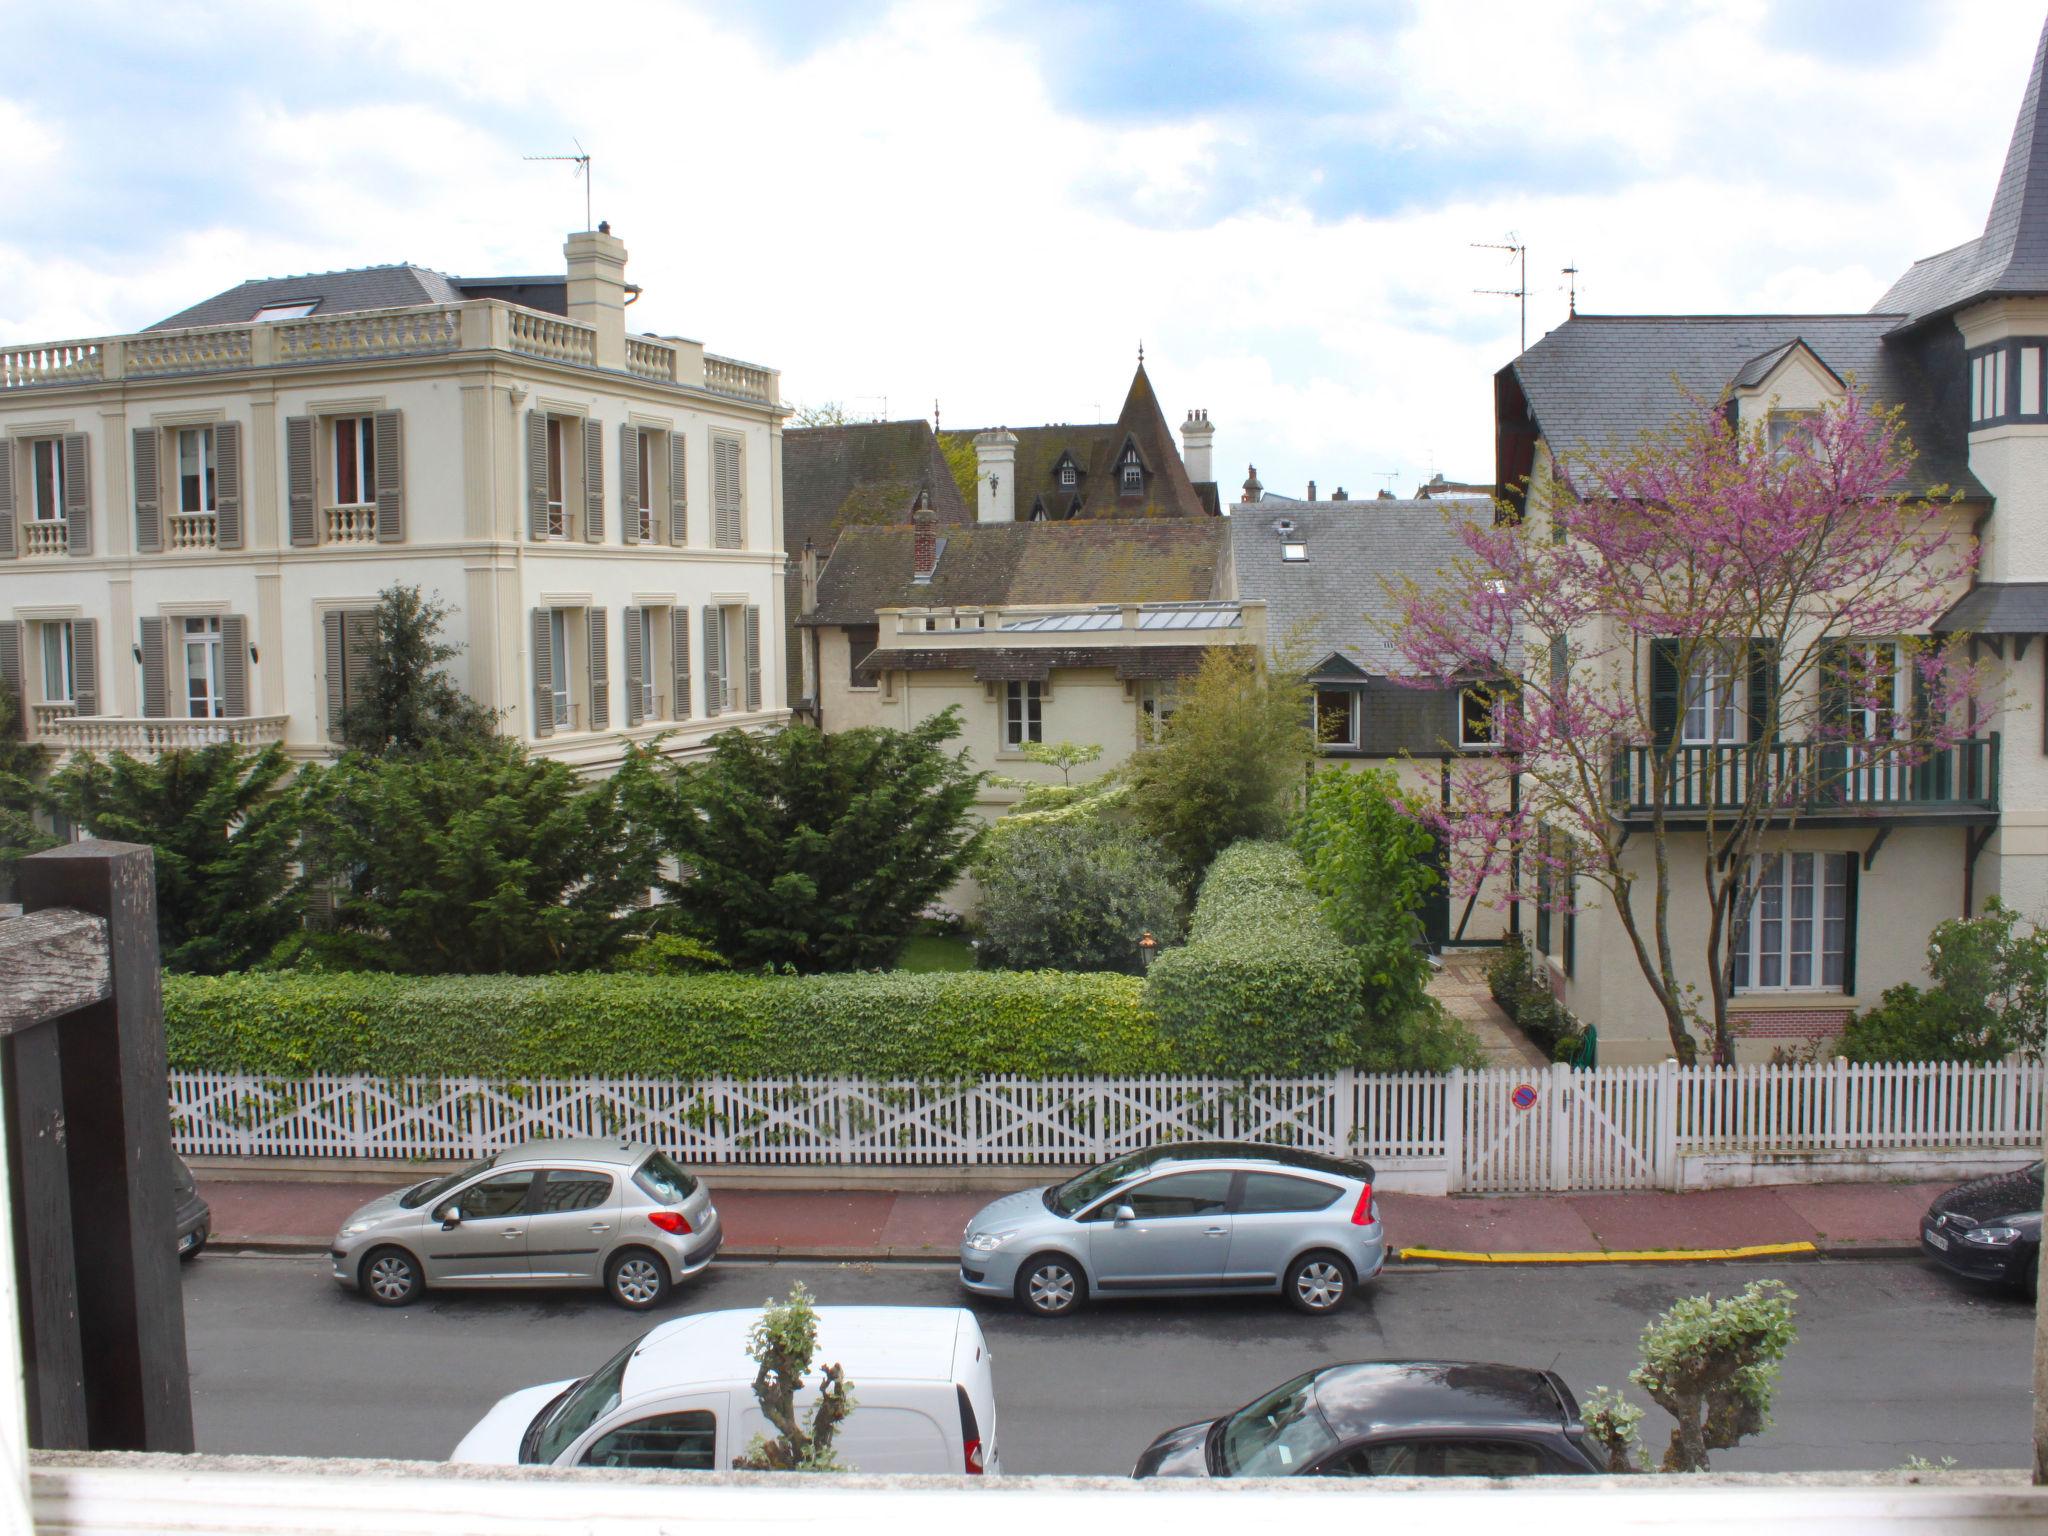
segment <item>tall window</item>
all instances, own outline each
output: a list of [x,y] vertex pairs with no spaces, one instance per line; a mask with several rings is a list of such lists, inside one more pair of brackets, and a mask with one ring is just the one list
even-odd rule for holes
[[[628,620],[636,626],[641,665],[639,683],[639,715],[643,721],[659,718],[655,693],[655,642],[657,613],[665,619],[669,610],[643,607],[629,612]],[[642,443],[644,453],[646,436],[643,432]]]
[[1318,688],[1314,695],[1316,737],[1324,748],[1358,748],[1360,741],[1361,712],[1359,695],[1353,690],[1337,688]]
[[43,701],[55,703],[67,703],[75,700],[75,636],[73,624],[66,622],[45,622],[40,626],[43,668]]
[[848,647],[849,687],[856,689],[874,689],[880,684],[875,673],[860,670],[859,664],[874,652],[879,643],[879,625],[874,625],[846,626],[844,631]]
[[1489,748],[1495,745],[1495,730],[1493,716],[1494,697],[1489,689],[1477,686],[1461,689],[1459,696],[1459,744],[1467,748]]
[[1145,681],[1141,686],[1140,704],[1142,719],[1142,736],[1144,740],[1155,743],[1163,739],[1166,724],[1176,712],[1180,702],[1181,684],[1177,681]]
[[1143,467],[1134,445],[1126,449],[1120,465],[1120,483],[1121,493],[1127,495],[1142,494],[1144,488]]
[[570,610],[558,608],[550,610],[549,641],[552,693],[554,705],[554,725],[559,728],[571,725],[570,655],[569,636]]
[[1682,741],[1687,744],[1727,743],[1741,740],[1744,715],[1737,703],[1737,679],[1733,655],[1728,650],[1703,650],[1695,657],[1685,691],[1685,710],[1682,725]]
[[201,618],[187,618],[182,621],[186,691],[189,717],[197,719],[222,718],[225,714],[221,623],[217,615]]
[[1847,927],[1848,854],[1801,852],[1768,856],[1758,860],[1754,894],[1747,911],[1739,914],[1732,935],[1733,981],[1742,990],[1838,989],[1843,985]]
[[58,522],[64,518],[62,440],[58,438],[38,438],[30,442],[32,517],[36,522]]
[[334,470],[333,479],[336,506],[364,506],[375,502],[375,475],[373,417],[338,417],[333,424]]
[[1035,681],[1011,681],[1006,686],[1006,703],[1004,741],[1006,747],[1014,750],[1027,743],[1042,742],[1042,685]]
[[561,418],[549,416],[545,422],[546,464],[546,505],[548,537],[556,539],[568,538],[568,532],[564,485],[565,481],[563,436],[564,424]]
[[658,433],[643,429],[637,432],[637,507],[630,515],[637,515],[639,540],[644,543],[654,542],[654,468]]
[[177,433],[177,454],[179,485],[179,511],[187,515],[212,514],[216,509],[215,490],[215,433],[211,427],[181,428]]

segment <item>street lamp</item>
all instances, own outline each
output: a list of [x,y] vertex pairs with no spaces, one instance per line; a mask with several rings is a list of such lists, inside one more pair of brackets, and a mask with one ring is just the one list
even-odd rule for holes
[[1149,929],[1142,933],[1139,943],[1144,970],[1148,972],[1158,946],[1158,941]]

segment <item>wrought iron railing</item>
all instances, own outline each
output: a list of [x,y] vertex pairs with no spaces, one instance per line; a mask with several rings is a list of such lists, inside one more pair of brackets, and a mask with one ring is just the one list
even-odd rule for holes
[[1740,812],[1751,806],[1792,814],[1836,814],[1868,810],[1997,811],[1999,798],[2000,746],[1998,733],[1939,746],[1897,741],[1788,741],[1628,747],[1614,754],[1612,796],[1620,814],[1647,817],[1660,804],[1666,815],[1693,816]]

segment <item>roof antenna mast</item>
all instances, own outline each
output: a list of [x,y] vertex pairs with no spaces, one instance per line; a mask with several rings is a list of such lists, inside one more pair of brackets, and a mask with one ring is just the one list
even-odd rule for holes
[[1575,317],[1576,313],[1576,281],[1580,271],[1573,262],[1561,270],[1562,274],[1566,276],[1568,284],[1568,315]]
[[1472,248],[1500,250],[1509,253],[1511,259],[1518,263],[1518,287],[1513,290],[1474,289],[1477,294],[1512,297],[1520,302],[1520,351],[1526,351],[1526,303],[1528,295],[1526,265],[1527,247],[1514,232],[1509,232],[1504,243],[1471,242]]
[[576,154],[540,155],[525,155],[522,159],[531,162],[571,162],[577,167],[574,174],[584,179],[586,195],[586,233],[594,228],[592,216],[592,193],[591,156],[583,151],[579,140],[572,140],[577,150]]

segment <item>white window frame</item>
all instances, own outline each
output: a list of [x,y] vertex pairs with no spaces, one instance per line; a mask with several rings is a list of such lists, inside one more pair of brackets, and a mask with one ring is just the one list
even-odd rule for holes
[[[364,508],[376,505],[375,469],[374,418],[368,415],[347,415],[329,418],[331,485],[336,508]],[[352,458],[358,496],[352,500],[342,494],[344,461]]]
[[544,417],[546,483],[544,488],[548,540],[569,540],[571,533],[567,496],[568,478],[566,418],[552,413]]
[[1044,689],[1040,682],[1028,680],[1015,680],[1005,684],[1003,739],[1005,750],[1015,752],[1027,744],[1042,742]]
[[650,429],[640,428],[636,430],[637,474],[637,509],[639,542],[655,543],[654,483],[654,467],[656,462],[655,441],[658,434]]
[[1183,685],[1176,679],[1145,680],[1140,686],[1141,740],[1155,744],[1164,738],[1166,726],[1181,704],[1184,691]]
[[[1738,913],[1730,940],[1735,990],[1741,993],[1839,993],[1843,991],[1849,935],[1847,899],[1851,853],[1804,849],[1757,856],[1746,911]],[[1804,964],[1804,979],[1794,979]]]
[[[180,646],[180,672],[186,717],[194,719],[225,719],[223,626],[218,615],[184,617],[177,621]],[[202,684],[199,698],[194,695],[194,683]],[[195,659],[198,663],[198,674],[194,670]]]
[[[76,699],[75,625],[69,620],[50,620],[40,623],[42,701],[48,703],[74,703]],[[53,669],[58,679],[52,682]]]
[[252,318],[252,323],[266,323],[303,318],[312,314],[318,306],[320,299],[311,299],[287,301],[264,305],[257,310]]
[[1284,562],[1306,562],[1309,557],[1305,541],[1283,541],[1282,548],[1282,558]]
[[1127,448],[1119,464],[1119,475],[1120,495],[1142,494],[1144,486],[1142,461],[1135,446]]
[[[217,514],[217,475],[216,434],[212,425],[174,428],[173,474],[176,490],[176,514],[183,516],[213,516]],[[199,464],[198,485],[199,506],[187,506],[185,498],[186,478],[186,448],[189,443],[195,447]]]
[[654,648],[657,631],[656,614],[660,615],[664,622],[662,628],[667,629],[671,625],[669,609],[643,606],[637,612],[634,621],[640,628],[641,654],[641,717],[643,722],[663,718],[656,706],[655,680],[657,672]]
[[65,521],[63,439],[56,436],[28,438],[31,521],[47,526]]
[[1703,648],[1695,654],[1682,686],[1680,716],[1680,744],[1688,746],[1738,744],[1746,739],[1747,714],[1746,681],[1736,653]]
[[1062,462],[1059,473],[1059,484],[1064,488],[1072,488],[1076,485],[1078,476],[1076,467],[1070,459]]
[[573,728],[573,703],[572,676],[573,650],[570,633],[571,617],[581,610],[556,607],[549,610],[550,685],[554,711],[553,727],[558,730]]
[[[1332,749],[1361,750],[1364,693],[1360,690],[1331,685],[1315,685],[1312,694],[1316,742],[1319,750],[1327,751]],[[1323,732],[1323,696],[1327,694],[1344,694],[1349,701],[1347,707],[1347,734],[1341,738],[1325,739]]]
[[1466,705],[1468,699],[1481,692],[1479,685],[1468,685],[1458,690],[1457,701],[1458,726],[1457,735],[1459,747],[1469,751],[1492,751],[1497,749],[1497,732],[1493,726],[1494,709],[1498,702],[1497,697],[1482,700],[1489,733],[1484,739],[1475,739],[1468,735]]

